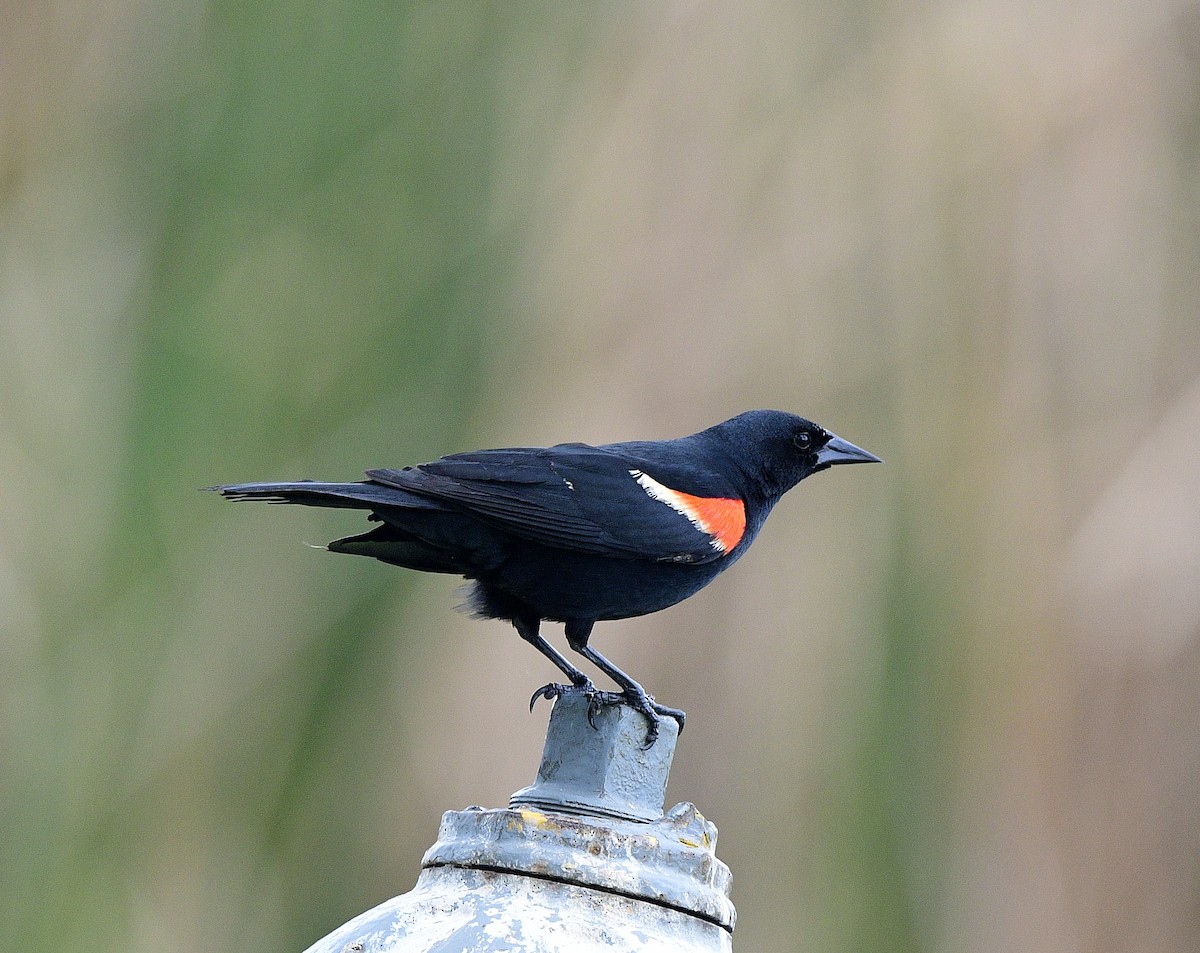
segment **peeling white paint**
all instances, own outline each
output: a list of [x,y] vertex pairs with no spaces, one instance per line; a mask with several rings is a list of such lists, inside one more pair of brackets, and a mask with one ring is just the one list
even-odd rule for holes
[[359,916],[309,948],[308,953],[413,953],[437,948],[440,953],[564,953],[594,953],[637,950],[641,953],[732,953],[731,933],[715,924],[667,907],[589,888],[520,875],[450,867],[424,869],[414,889]]

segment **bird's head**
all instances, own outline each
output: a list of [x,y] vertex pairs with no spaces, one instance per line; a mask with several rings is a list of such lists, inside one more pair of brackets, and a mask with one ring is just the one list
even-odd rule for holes
[[731,449],[734,461],[769,497],[777,498],[809,475],[839,464],[882,462],[878,457],[828,431],[807,419],[783,411],[756,410],[741,414],[712,428]]

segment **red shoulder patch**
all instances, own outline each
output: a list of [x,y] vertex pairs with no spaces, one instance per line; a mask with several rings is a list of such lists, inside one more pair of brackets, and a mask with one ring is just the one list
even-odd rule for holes
[[745,509],[743,501],[735,498],[709,498],[692,495],[666,486],[640,470],[631,470],[630,474],[635,478],[649,496],[667,505],[688,519],[697,529],[710,537],[712,546],[722,553],[727,553],[737,546],[745,532]]
[[681,502],[694,512],[696,518],[704,530],[719,541],[724,551],[729,552],[737,546],[744,534],[746,525],[744,504],[740,499],[698,497],[675,491]]

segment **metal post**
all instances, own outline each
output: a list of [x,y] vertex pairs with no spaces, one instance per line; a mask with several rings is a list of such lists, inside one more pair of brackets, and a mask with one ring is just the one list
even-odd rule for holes
[[512,796],[508,809],[469,808],[444,814],[437,842],[426,852],[416,888],[357,917],[312,946],[307,953],[493,953],[517,951],[545,953],[635,950],[645,953],[713,953],[730,950],[736,912],[729,898],[730,870],[715,857],[716,828],[688,802],[663,813],[666,782],[678,735],[673,719],[663,719],[657,744],[643,751],[646,724],[642,716],[620,705],[595,712],[596,729],[588,723],[586,697],[570,692],[555,701],[537,781]]

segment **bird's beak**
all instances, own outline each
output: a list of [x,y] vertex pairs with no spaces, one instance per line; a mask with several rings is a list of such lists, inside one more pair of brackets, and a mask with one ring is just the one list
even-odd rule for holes
[[818,466],[828,466],[839,464],[883,462],[880,458],[861,448],[841,438],[833,435],[817,454]]

